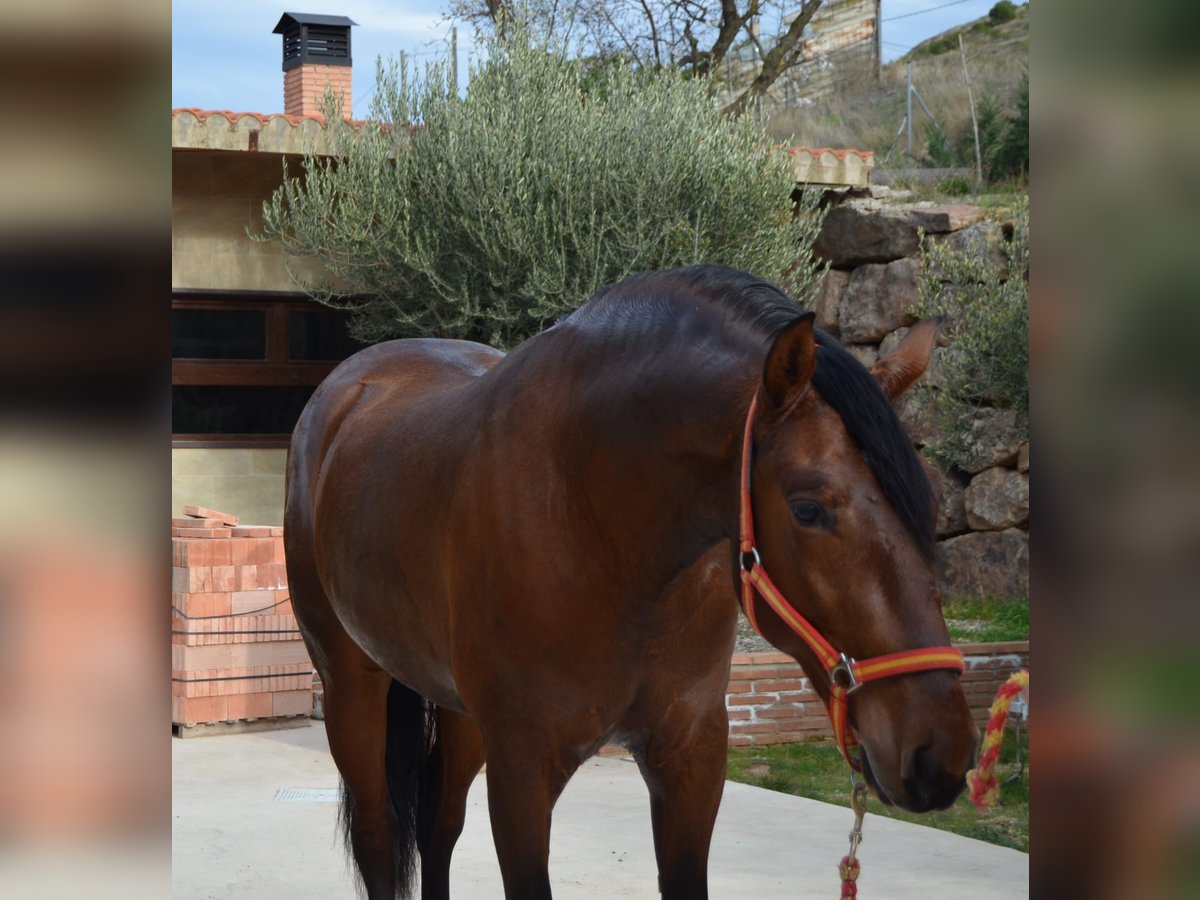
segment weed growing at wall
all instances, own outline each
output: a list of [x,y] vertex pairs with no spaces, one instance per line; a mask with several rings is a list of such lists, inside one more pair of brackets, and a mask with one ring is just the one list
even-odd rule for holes
[[352,332],[367,341],[399,336],[462,337],[508,347],[551,324],[602,286],[637,271],[702,262],[727,264],[779,282],[801,303],[810,303],[820,274],[805,261],[820,223],[811,202],[796,213],[790,198],[795,183],[785,156],[746,119],[734,122],[719,115],[700,80],[616,64],[598,73],[557,51],[511,35],[504,44],[492,43],[489,60],[476,66],[462,97],[448,86],[445,69],[433,66],[420,75],[381,62],[370,120],[359,127],[334,125],[339,160],[306,158],[303,177],[288,179],[264,207],[264,238],[280,238],[289,261],[316,259],[331,278],[301,283],[317,300],[354,310]]
[[946,437],[928,450],[942,464],[962,465],[973,437],[972,426],[981,408],[994,407],[1015,410],[1021,438],[1027,437],[1029,404],[1028,357],[1029,292],[1028,201],[1017,208],[1012,238],[995,248],[982,241],[962,247],[926,238],[920,302],[913,311],[918,316],[948,316],[952,345],[940,355],[941,388],[935,392],[934,403]]

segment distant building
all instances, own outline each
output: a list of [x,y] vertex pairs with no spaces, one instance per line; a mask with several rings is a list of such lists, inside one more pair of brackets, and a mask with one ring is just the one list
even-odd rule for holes
[[[826,0],[805,29],[800,62],[782,75],[768,90],[761,103],[764,112],[806,104],[832,92],[843,84],[877,78],[881,61],[879,39],[880,0]],[[758,50],[753,41],[747,40],[732,47],[716,76],[718,85],[717,98],[720,105],[730,102],[742,93],[756,75],[759,67]],[[785,16],[779,30],[785,32],[794,15]]]

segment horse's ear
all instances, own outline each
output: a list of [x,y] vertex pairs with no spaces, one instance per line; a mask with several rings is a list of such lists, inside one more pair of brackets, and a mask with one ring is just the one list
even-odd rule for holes
[[896,400],[927,371],[943,318],[924,319],[912,326],[896,348],[870,370],[890,399]]
[[775,338],[766,358],[763,377],[766,394],[776,408],[783,408],[808,389],[816,360],[816,346],[813,331],[815,312],[806,312],[800,318],[780,332]]

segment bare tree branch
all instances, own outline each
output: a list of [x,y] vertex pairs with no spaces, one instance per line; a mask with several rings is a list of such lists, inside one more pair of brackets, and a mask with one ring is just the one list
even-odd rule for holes
[[804,30],[822,4],[822,0],[806,0],[800,11],[792,21],[787,31],[779,39],[763,59],[760,70],[745,91],[723,109],[726,114],[737,117],[741,115],[750,101],[764,93],[788,67],[788,59],[801,47]]
[[824,0],[804,0],[785,32],[779,35],[764,35],[753,26],[768,8],[782,13],[796,7],[792,0],[624,0],[596,4],[578,0],[450,0],[451,15],[474,23],[479,28],[494,28],[501,37],[505,37],[505,22],[520,14],[529,17],[536,30],[567,31],[574,36],[573,48],[582,55],[603,59],[618,51],[626,55],[637,66],[670,66],[699,78],[712,78],[742,37],[757,49],[758,60],[751,83],[723,110],[734,117],[742,114],[750,102],[763,94],[790,68],[803,61],[804,30],[822,6]]

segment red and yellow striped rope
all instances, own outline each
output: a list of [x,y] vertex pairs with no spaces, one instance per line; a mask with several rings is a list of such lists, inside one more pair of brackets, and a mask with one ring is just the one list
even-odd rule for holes
[[1028,686],[1029,674],[1025,669],[1013,674],[999,689],[989,711],[989,716],[978,765],[966,774],[970,800],[979,809],[990,808],[998,802],[1000,786],[994,770],[997,762],[1004,735],[1004,729],[1012,702]]

